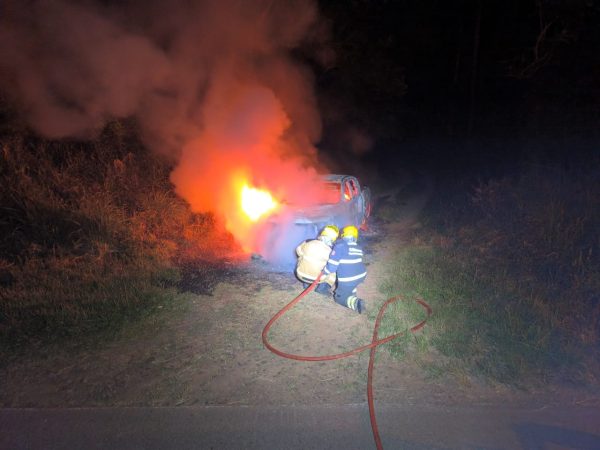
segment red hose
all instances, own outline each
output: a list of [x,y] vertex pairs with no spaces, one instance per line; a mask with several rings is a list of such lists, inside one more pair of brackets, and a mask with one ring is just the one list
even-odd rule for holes
[[[265,347],[275,354],[285,358],[302,361],[324,361],[344,358],[361,352],[370,348],[369,364],[368,368],[367,391],[368,403],[370,419],[373,435],[377,449],[379,450],[383,449],[375,416],[372,383],[374,368],[374,360],[377,347],[384,344],[405,334],[404,332],[394,334],[381,339],[378,338],[378,330],[382,319],[387,308],[390,304],[399,300],[407,300],[401,296],[396,296],[388,299],[380,308],[374,327],[373,335],[371,343],[358,347],[346,352],[332,355],[314,356],[300,355],[287,353],[277,349],[268,342],[267,335],[272,325],[284,314],[294,306],[316,286],[318,279],[274,315],[265,326],[262,332],[262,340]],[[432,313],[431,307],[422,299],[418,297],[415,301],[421,305],[427,313],[426,318],[410,329],[409,332],[414,332],[422,328]]]

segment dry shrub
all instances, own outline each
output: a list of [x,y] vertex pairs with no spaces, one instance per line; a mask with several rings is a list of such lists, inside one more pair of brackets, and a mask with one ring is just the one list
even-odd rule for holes
[[213,217],[207,215],[193,214],[186,203],[174,194],[169,179],[170,167],[167,161],[150,153],[137,141],[134,123],[112,122],[97,140],[90,142],[54,142],[21,135],[4,138],[0,143],[0,209],[0,337],[18,338],[43,333],[71,334],[115,321],[116,317],[151,305],[158,299],[170,294],[163,288],[175,285],[179,278],[176,264],[184,255],[191,260],[215,236],[212,245],[220,239],[224,255],[234,247],[230,235],[215,230]]
[[456,234],[460,246],[491,277],[529,300],[539,315],[566,333],[569,339],[582,344],[597,345],[600,341],[600,240],[600,179],[597,168],[570,170],[557,168],[535,169],[515,177],[506,177],[478,185],[471,200],[473,222],[459,226]]

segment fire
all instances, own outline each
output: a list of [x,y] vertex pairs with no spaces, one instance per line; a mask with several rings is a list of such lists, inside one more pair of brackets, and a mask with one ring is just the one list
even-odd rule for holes
[[225,73],[212,87],[207,97],[202,133],[185,144],[177,166],[170,176],[177,193],[187,200],[195,212],[213,212],[216,226],[222,226],[233,235],[236,243],[244,253],[255,253],[273,261],[280,254],[290,255],[288,247],[294,245],[293,227],[288,230],[290,218],[284,204],[303,205],[310,199],[318,197],[317,186],[319,186],[315,157],[316,151],[297,129],[292,126],[291,121],[280,100],[271,89],[261,86],[240,85]]
[[250,187],[248,185],[244,185],[241,194],[241,207],[245,214],[249,217],[251,221],[255,222],[263,216],[272,211],[278,206],[278,204],[269,191]]

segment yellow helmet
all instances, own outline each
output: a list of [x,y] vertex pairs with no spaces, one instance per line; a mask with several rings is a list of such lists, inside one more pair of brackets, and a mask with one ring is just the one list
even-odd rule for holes
[[339,234],[339,230],[337,226],[333,225],[328,225],[320,232],[320,237],[325,237],[333,242],[334,241],[338,238]]
[[341,237],[344,238],[352,238],[355,240],[359,239],[358,238],[358,230],[356,226],[350,225],[351,226],[347,226],[342,229]]

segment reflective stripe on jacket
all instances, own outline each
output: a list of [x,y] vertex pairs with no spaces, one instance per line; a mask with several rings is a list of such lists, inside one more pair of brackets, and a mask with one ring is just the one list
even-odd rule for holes
[[342,283],[347,282],[354,282],[358,284],[366,277],[366,268],[363,262],[363,250],[354,242],[348,242],[342,239],[338,241],[334,246],[324,271],[327,274],[337,272],[337,280]]

